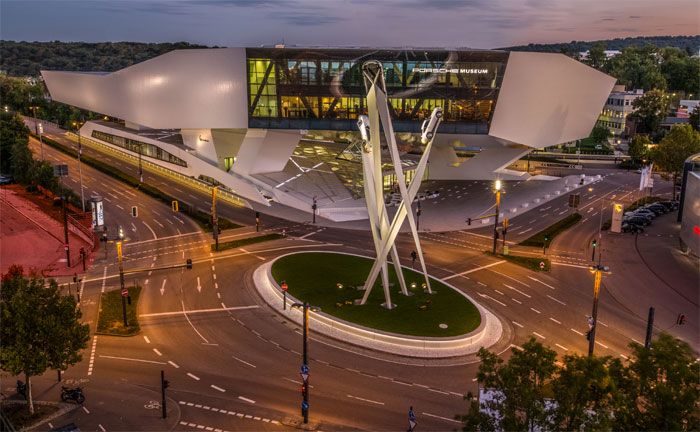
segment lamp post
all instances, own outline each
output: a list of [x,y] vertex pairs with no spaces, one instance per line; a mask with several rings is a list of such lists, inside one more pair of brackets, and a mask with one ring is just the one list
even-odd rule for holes
[[600,287],[603,273],[609,273],[609,267],[598,264],[590,267],[590,271],[594,274],[594,293],[593,306],[591,320],[589,323],[590,327],[587,337],[589,342],[588,355],[592,356],[594,351],[596,330],[597,326],[597,319],[599,295]]
[[309,379],[308,356],[308,336],[309,310],[317,312],[321,310],[320,308],[314,306],[310,306],[307,301],[303,303],[295,303],[291,305],[291,308],[301,308],[303,315],[303,360],[300,372],[302,379],[302,396],[301,413],[303,417],[303,421],[306,425],[308,422],[309,406]]
[[125,286],[124,275],[122,253],[122,247],[123,241],[121,238],[121,232],[120,235],[120,240],[116,242],[117,248],[117,252],[119,268],[120,283],[122,304],[123,320],[124,327],[127,328],[128,326],[127,316],[126,309],[126,299],[128,292],[126,296],[125,293],[126,289]]
[[492,253],[496,255],[497,242],[498,234],[497,230],[499,217],[500,207],[501,184],[501,180],[495,180],[495,194],[496,198],[495,211],[495,219],[493,231],[493,246]]
[[80,182],[81,202],[82,212],[85,213],[85,203],[83,186],[82,171],[81,157],[82,153],[82,147],[81,138],[80,125],[77,121],[73,121],[72,125],[76,128],[78,137],[78,158],[79,178]]

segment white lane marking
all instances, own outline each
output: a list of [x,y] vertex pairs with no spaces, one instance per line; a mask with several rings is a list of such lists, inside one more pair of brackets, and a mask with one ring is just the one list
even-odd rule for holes
[[519,304],[522,304],[522,302],[514,298],[511,298],[511,300],[513,300],[515,302]]
[[543,339],[546,339],[546,337],[538,333],[533,331],[533,334]]
[[319,230],[311,232],[300,237],[297,238],[301,240],[302,240],[307,238],[322,231],[323,231],[323,229],[319,229]]
[[231,356],[238,361],[251,367],[256,368],[256,366],[255,365],[241,359],[235,356]]
[[620,353],[620,357],[624,358],[625,360],[629,360],[629,357],[625,356],[627,355],[621,354]]
[[422,412],[422,415],[439,419],[450,422],[460,424],[463,422],[456,420],[445,417],[432,414],[426,412]]
[[572,328],[570,328],[570,330],[582,336],[584,335],[583,333],[579,331]]
[[175,362],[171,361],[168,361],[169,364],[176,368],[179,368],[179,364],[178,366]]
[[145,341],[147,341],[145,342],[149,344],[151,343],[149,338],[148,337],[144,335],[144,337],[143,335]]
[[535,312],[539,314],[540,314],[542,313],[538,310],[531,307],[530,309]]
[[87,374],[88,376],[92,375],[95,356],[96,350],[97,337],[95,334],[93,337],[93,342],[91,350],[90,360],[89,361],[88,372]]
[[119,209],[124,210],[124,207],[123,207],[118,204],[116,204],[116,207],[121,208]]
[[554,301],[559,303],[565,306],[566,306],[566,303],[553,297],[549,295],[547,295],[547,297]]
[[162,228],[164,228],[164,225],[159,222],[160,221],[154,220],[154,222]]
[[504,293],[496,289],[494,289],[494,291],[501,295],[505,295]]
[[242,396],[238,396],[238,399],[242,400],[249,403],[253,404],[257,403],[253,400]]
[[589,269],[589,267],[587,266],[573,264],[563,263],[564,262],[551,261],[552,266],[553,265],[557,265],[571,267],[585,269]]
[[530,276],[527,276],[528,278],[532,280],[540,283],[552,289],[553,290],[556,288],[540,280]]
[[499,265],[506,262],[505,260],[502,260],[472,269],[459,273],[448,276],[442,279],[443,281],[468,274],[474,272],[488,268],[494,266]]
[[88,414],[90,414],[90,412],[87,408],[83,406],[82,409]]
[[492,271],[492,272],[500,275],[524,286],[529,288],[531,286],[523,282],[518,279],[512,277],[503,273],[499,272],[495,270],[489,270]]
[[226,390],[222,388],[215,385],[210,385],[210,387],[214,389],[223,393],[224,392],[226,392]]
[[608,349],[609,347],[606,345],[598,341],[595,341],[595,343],[603,347],[604,348]]
[[[152,234],[154,238],[154,240],[158,238],[154,230],[144,221],[141,222],[146,226],[146,227]],[[162,225],[161,226],[162,228]]]
[[265,260],[265,258],[254,253],[250,252],[245,249],[241,248],[238,249],[246,254],[249,254],[261,260]]
[[142,359],[131,358],[114,356],[105,355],[101,355],[98,357],[103,358],[118,360],[121,360],[128,361],[145,363],[154,364],[166,364],[165,362],[148,360]]
[[137,231],[137,228],[133,222],[131,224],[132,227],[132,231],[135,232]]
[[550,320],[560,325],[562,324],[561,322],[553,318],[554,317],[549,317]]
[[193,379],[199,381],[200,379],[200,378],[193,374],[188,372],[187,375],[188,376]]
[[524,234],[528,232],[533,230],[533,228],[529,228],[525,230],[518,233],[516,234],[519,235]]
[[154,348],[153,347],[153,351],[159,356],[162,356],[162,354],[158,349]]
[[500,301],[495,299],[488,295],[480,293],[477,292],[477,294],[483,298],[487,298],[505,307],[507,307],[508,306],[504,303],[500,302]]
[[512,321],[512,323],[521,328],[525,327],[521,324],[515,321]]
[[347,397],[362,401],[379,405],[385,405],[385,403],[384,402],[376,401],[359,397],[348,394],[347,393]]
[[209,344],[209,342],[196,328],[192,323],[188,316],[187,312],[185,309],[184,301],[181,299],[182,310],[183,314],[190,325],[195,332],[204,342],[204,343]]
[[106,280],[107,270],[107,266],[104,267],[104,268],[102,280],[101,293],[103,293],[105,292]]
[[555,343],[556,346],[564,350],[564,351],[568,351],[568,348],[565,347],[557,343]]
[[200,313],[205,313],[227,311],[237,310],[256,309],[260,307],[257,305],[253,305],[249,306],[240,306],[223,308],[209,309],[204,309],[184,311],[163,312],[157,313],[144,314],[140,314],[139,317],[153,317],[164,316],[183,315],[188,315]]
[[[106,429],[100,424],[98,424],[98,428],[101,430],[99,431],[106,432]],[[52,425],[51,427],[53,428]]]
[[518,289],[504,283],[503,285],[510,289],[515,291],[519,293],[528,298],[531,298],[531,296],[523,292]]

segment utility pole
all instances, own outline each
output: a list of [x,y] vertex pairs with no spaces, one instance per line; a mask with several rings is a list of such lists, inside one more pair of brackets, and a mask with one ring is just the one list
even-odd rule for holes
[[304,424],[308,424],[309,408],[309,378],[308,355],[309,310],[320,311],[320,308],[309,305],[307,301],[303,303],[295,303],[290,306],[293,308],[301,308],[303,315],[303,352],[302,365],[300,369],[300,373],[302,378],[302,397],[301,412]]
[[594,274],[594,295],[592,315],[592,325],[589,331],[588,336],[589,346],[587,355],[592,356],[594,351],[597,322],[598,305],[600,288],[603,272],[609,272],[609,268],[599,265],[590,267],[590,271]]
[[85,204],[83,184],[82,173],[82,162],[81,164],[82,147],[80,127],[80,122],[73,122],[73,124],[76,128],[78,137],[78,156],[79,178],[80,182],[81,202],[82,212],[85,213]]
[[497,230],[499,217],[500,207],[501,185],[501,180],[496,180],[495,185],[496,204],[495,205],[495,219],[493,231],[493,246],[492,253],[496,255],[498,232]]
[[142,159],[142,145],[143,144],[139,143],[139,152],[138,156],[139,156],[138,160],[139,166],[139,183],[142,183],[143,181]]
[[41,160],[44,161],[43,142],[43,137],[42,139],[43,133],[43,126],[40,122],[38,125],[38,134],[40,142],[40,146]]
[[216,203],[218,187],[212,187],[212,204],[211,208],[212,218],[212,226],[213,238],[215,242],[215,250],[219,251],[219,238],[218,217],[216,211]]
[[506,248],[506,236],[509,223],[509,219],[504,217],[502,230],[503,242],[503,249],[505,252]]
[[649,349],[651,344],[653,332],[653,327],[655,310],[654,306],[649,308],[648,317],[647,327],[646,331],[645,346],[646,349]]
[[125,286],[123,265],[122,250],[122,241],[121,239],[117,241],[117,252],[119,268],[120,282],[122,302],[123,322],[125,328],[128,327],[127,315],[126,308],[126,296],[129,294],[125,295],[126,290]]
[[66,199],[65,192],[63,189],[61,198],[63,214],[64,236],[64,248],[66,253],[66,257],[67,267],[70,267],[70,255],[69,244],[68,221],[67,216]]
[[161,403],[162,413],[162,417],[164,420],[167,416],[166,402],[167,402],[166,398],[166,394],[165,390],[169,387],[169,381],[164,379],[164,371],[162,370],[160,371],[161,379],[161,393],[162,399]]

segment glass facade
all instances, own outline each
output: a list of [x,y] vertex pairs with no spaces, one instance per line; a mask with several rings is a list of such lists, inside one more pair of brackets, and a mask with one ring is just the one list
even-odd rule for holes
[[143,157],[147,157],[164,161],[183,167],[187,167],[187,163],[183,160],[156,146],[151,144],[111,134],[96,130],[92,130],[92,137],[97,139],[117,146],[133,152],[137,154],[140,152]]
[[345,130],[354,130],[356,116],[366,113],[365,89],[361,69],[363,63],[369,60],[379,60],[383,63],[391,113],[397,131],[418,132],[423,119],[427,118],[434,107],[442,107],[445,113],[441,133],[487,133],[508,57],[508,52],[492,51],[401,50],[264,48],[247,48],[247,57],[249,108],[249,127]]

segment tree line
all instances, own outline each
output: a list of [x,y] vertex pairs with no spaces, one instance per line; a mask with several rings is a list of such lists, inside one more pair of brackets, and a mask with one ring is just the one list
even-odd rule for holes
[[700,35],[694,35],[692,36],[647,36],[618,38],[605,40],[587,41],[573,41],[566,43],[538,44],[532,44],[501,48],[501,49],[511,51],[526,51],[549,52],[563,53],[572,55],[589,50],[596,44],[602,44],[609,50],[622,50],[629,47],[652,45],[659,48],[664,47],[675,47],[680,49],[691,55],[696,55],[700,46]]
[[481,361],[477,376],[479,385],[490,397],[481,400],[473,394],[468,394],[469,413],[456,417],[463,421],[463,431],[580,431],[584,430],[665,431],[692,431],[700,429],[700,386],[698,381],[700,366],[691,347],[687,343],[662,332],[651,344],[650,349],[633,342],[629,361],[624,363],[618,358],[607,356],[565,355],[558,363],[556,352],[544,346],[532,338],[518,350],[514,349],[508,361],[483,348],[477,353]]

